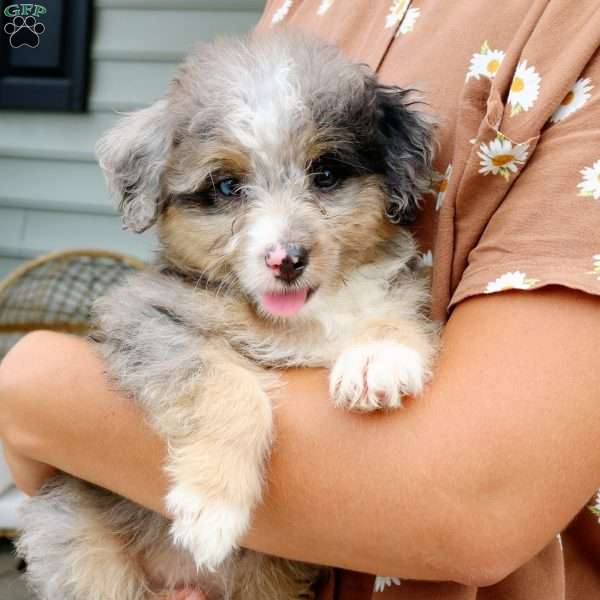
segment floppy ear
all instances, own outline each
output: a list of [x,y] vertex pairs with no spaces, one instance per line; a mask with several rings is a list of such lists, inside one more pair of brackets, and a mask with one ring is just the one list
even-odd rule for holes
[[122,215],[124,226],[138,234],[152,226],[158,217],[163,203],[161,184],[162,175],[173,143],[174,129],[166,100],[159,100],[150,107],[131,113],[122,119],[100,139],[96,147],[97,157],[107,179],[109,188]]
[[378,85],[375,94],[375,108],[376,114],[375,125],[378,142],[383,151],[385,166],[385,178],[390,194],[386,210],[386,214],[391,222],[406,225],[414,224],[422,196],[430,191],[432,181],[433,137],[433,119],[411,108],[409,97],[413,90]]

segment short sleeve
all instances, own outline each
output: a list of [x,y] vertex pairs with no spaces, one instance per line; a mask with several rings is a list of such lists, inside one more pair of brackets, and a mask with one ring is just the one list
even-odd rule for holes
[[[472,295],[495,293],[510,289],[532,290],[549,285],[560,285],[600,296],[600,58],[597,53],[581,74],[568,80],[561,100],[542,130],[536,148],[502,202],[491,216],[476,245],[469,253],[467,266],[451,300],[451,306]],[[478,152],[482,181],[500,176],[512,177],[512,173],[504,169],[503,139],[499,139],[494,147],[491,143]],[[524,69],[524,76],[533,77],[533,72]],[[543,84],[543,75],[538,75],[538,86]]]

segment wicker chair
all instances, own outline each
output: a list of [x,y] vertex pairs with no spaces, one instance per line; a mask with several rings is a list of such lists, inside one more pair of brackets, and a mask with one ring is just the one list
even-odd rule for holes
[[140,260],[116,253],[94,250],[69,250],[50,254],[33,260],[23,265],[0,284],[0,360],[20,337],[33,330],[42,329],[79,334],[88,333],[90,310],[93,302],[127,274],[144,266]]

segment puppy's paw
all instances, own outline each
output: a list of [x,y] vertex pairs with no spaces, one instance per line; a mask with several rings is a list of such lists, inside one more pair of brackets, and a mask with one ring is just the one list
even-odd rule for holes
[[168,494],[166,500],[168,510],[174,519],[171,528],[171,534],[175,542],[183,547],[192,554],[198,570],[204,569],[213,571],[233,552],[237,549],[239,541],[250,525],[250,509],[239,506],[225,500],[208,498],[197,492],[191,492],[183,486],[175,486]]
[[367,412],[383,408],[396,408],[401,406],[403,395],[415,395],[421,393],[426,377],[426,370],[422,356],[414,349],[393,341],[378,341],[360,345],[344,351],[337,360],[330,375],[330,392],[336,406],[352,410]]

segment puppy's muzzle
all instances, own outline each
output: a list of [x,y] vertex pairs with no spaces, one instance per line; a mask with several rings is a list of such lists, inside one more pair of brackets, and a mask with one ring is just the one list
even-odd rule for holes
[[267,249],[265,256],[265,263],[268,268],[271,269],[276,278],[284,281],[287,283],[291,283],[297,279],[303,273],[307,266],[309,261],[309,251],[303,246],[299,244],[292,243],[284,245],[278,244]]

